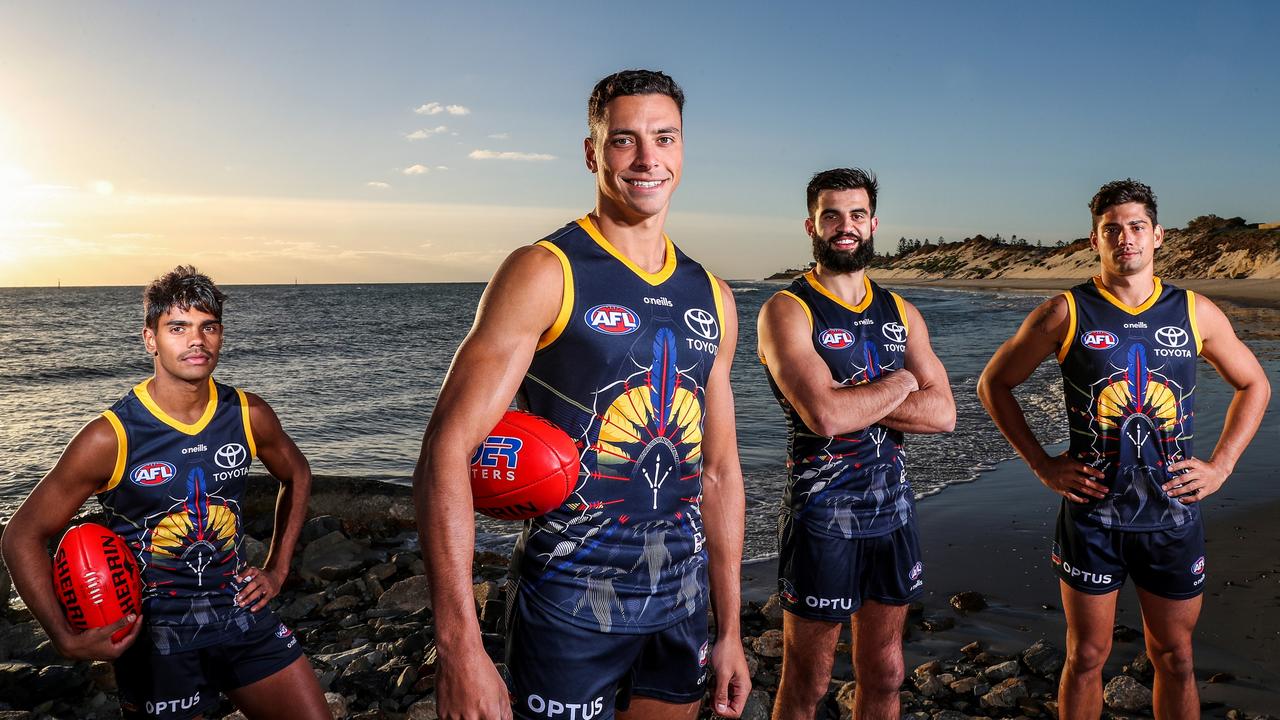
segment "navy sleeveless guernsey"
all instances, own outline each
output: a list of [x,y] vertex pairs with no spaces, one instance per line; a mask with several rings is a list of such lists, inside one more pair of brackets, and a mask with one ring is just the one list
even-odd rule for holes
[[[836,538],[882,537],[909,522],[914,513],[914,498],[904,470],[903,433],[879,424],[833,437],[821,435],[808,428],[794,407],[788,402],[770,372],[769,383],[784,412],[787,421],[789,478],[782,508],[817,533]],[[809,319],[813,345],[830,370],[833,379],[844,386],[868,383],[886,372],[904,367],[908,326],[902,297],[884,290],[864,276],[865,296],[857,306],[850,306],[825,289],[811,271],[796,279],[783,294],[799,302]]]
[[234,574],[242,569],[240,503],[249,469],[256,451],[250,427],[248,404],[243,391],[209,380],[210,401],[202,417],[190,426],[169,416],[157,406],[147,391],[147,380],[139,384],[103,414],[117,434],[117,459],[111,479],[98,495],[110,528],[123,537],[138,556],[143,592],[143,614],[154,645],[162,655],[197,649],[236,637],[255,625],[255,615],[233,603],[240,586]]
[[1155,280],[1153,295],[1138,308],[1127,306],[1100,286],[1095,279],[1072,288],[1065,294],[1070,314],[1069,328],[1059,353],[1071,439],[1070,455],[1105,472],[1106,497],[1085,503],[1063,502],[1075,519],[1108,528],[1137,531],[1152,531],[1180,527],[1199,519],[1198,504],[1185,505],[1163,492],[1162,485],[1174,477],[1167,466],[1192,456],[1193,398],[1201,340],[1195,322],[1195,294]]
[[655,274],[643,271],[613,247],[585,216],[537,243],[559,257],[565,277],[561,313],[540,342],[520,391],[519,404],[564,429],[580,448],[580,476],[575,490],[560,508],[527,522],[512,559],[521,588],[534,602],[579,627],[617,633],[646,633],[670,627],[705,609],[706,575],[701,506],[702,434],[706,386],[724,326],[718,281],[666,239],[666,265]]

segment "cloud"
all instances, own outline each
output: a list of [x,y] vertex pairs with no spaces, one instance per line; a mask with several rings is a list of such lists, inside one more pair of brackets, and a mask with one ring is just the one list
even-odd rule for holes
[[414,165],[404,168],[402,172],[406,175],[419,175],[428,173],[430,169],[424,165],[418,164],[414,164]]
[[448,171],[450,167],[442,165],[439,165],[435,167],[435,169],[441,171]]
[[113,194],[115,189],[114,185],[110,182],[106,180],[99,180],[91,183],[90,188],[96,194],[104,196],[109,196]]
[[388,189],[391,187],[389,183],[378,181],[368,181],[365,186],[376,189]]
[[495,139],[504,140],[510,138],[510,133],[502,132],[488,135],[487,137],[491,139]]
[[464,106],[455,104],[443,105],[438,102],[430,102],[420,106],[413,111],[421,115],[437,115],[443,113],[447,113],[451,115],[460,116],[467,115],[471,113],[470,109]]
[[447,132],[448,130],[447,126],[440,125],[434,128],[425,128],[414,131],[406,136],[410,141],[425,139],[437,134],[441,134]]
[[497,151],[476,149],[472,151],[468,157],[479,160],[501,160],[524,161],[548,161],[556,159],[554,155],[542,153],[535,153],[508,151]]

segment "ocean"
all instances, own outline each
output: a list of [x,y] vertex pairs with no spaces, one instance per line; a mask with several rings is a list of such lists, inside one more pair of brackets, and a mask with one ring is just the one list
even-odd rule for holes
[[[248,389],[267,399],[318,475],[368,477],[408,485],[417,458],[422,435],[453,353],[471,324],[483,283],[464,284],[227,286],[225,347],[216,376],[220,381]],[[0,288],[0,517],[7,518],[57,458],[75,431],[151,373],[151,360],[141,344],[141,290],[135,287],[93,288]],[[957,428],[952,434],[907,438],[907,475],[919,499],[939,493],[952,484],[974,481],[984,469],[1014,454],[988,419],[975,394],[976,378],[994,350],[1042,299],[1033,295],[906,288],[901,293],[918,307],[927,321],[934,348],[948,370],[957,405]],[[756,318],[761,304],[781,285],[763,282],[733,282],[741,332],[732,377],[748,505],[747,558],[764,557],[776,551],[776,510],[785,478],[785,426],[756,355]],[[1050,360],[1018,392],[1033,429],[1046,444],[1066,439],[1059,373]],[[480,518],[481,543],[496,546],[508,541],[516,525]]]

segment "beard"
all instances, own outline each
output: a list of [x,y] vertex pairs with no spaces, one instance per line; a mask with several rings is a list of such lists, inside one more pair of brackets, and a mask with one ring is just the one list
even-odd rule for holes
[[811,233],[813,257],[821,266],[838,273],[844,273],[855,272],[866,268],[874,257],[874,234],[870,235],[852,251],[836,250],[831,243],[842,238],[854,238],[855,236],[844,234],[835,235],[829,240],[823,238],[816,233]]

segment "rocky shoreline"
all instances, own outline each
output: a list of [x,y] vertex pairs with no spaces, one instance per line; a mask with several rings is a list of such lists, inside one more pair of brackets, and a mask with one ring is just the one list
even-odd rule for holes
[[[426,577],[412,522],[407,488],[368,480],[318,480],[313,517],[306,522],[288,583],[271,606],[302,640],[336,718],[431,720],[435,719],[434,675],[438,659]],[[903,716],[915,720],[963,720],[967,718],[1057,718],[1056,679],[1064,658],[1061,649],[1039,639],[1018,653],[1000,655],[973,641],[956,653],[909,668],[902,690]],[[21,606],[6,610],[0,624],[0,720],[24,718],[119,718],[113,673],[108,663],[69,663],[59,656],[28,612]],[[762,602],[745,600],[740,621],[754,688],[743,718],[767,720],[781,671],[782,611],[775,595]],[[474,558],[474,593],[487,651],[497,664],[503,659],[506,555],[479,551]],[[1150,718],[1151,666],[1142,653],[1106,682],[1106,718]],[[944,606],[913,605],[908,618],[907,639],[950,631],[958,618],[981,614],[987,607],[982,594],[970,591],[953,594]],[[259,538],[269,537],[273,483],[256,481],[246,502],[249,561],[259,562],[266,550]],[[817,717],[832,720],[849,717],[855,685],[847,661],[838,664]],[[1228,708],[1225,717],[1248,720],[1270,717]],[[226,701],[210,717],[241,718]],[[1117,633],[1135,636],[1139,632],[1117,625]],[[841,642],[837,655],[848,658],[848,644]],[[7,577],[0,573],[0,590],[6,590]],[[1232,680],[1228,675],[1209,682]]]

